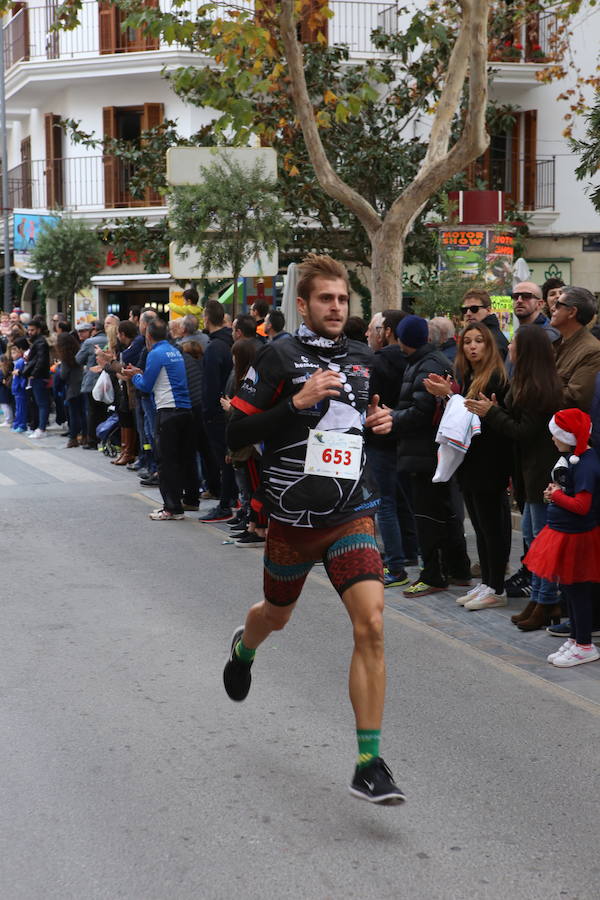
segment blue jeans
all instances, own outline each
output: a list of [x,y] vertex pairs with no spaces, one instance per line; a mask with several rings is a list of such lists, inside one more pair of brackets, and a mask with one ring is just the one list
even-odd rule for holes
[[66,405],[68,412],[69,436],[71,440],[75,440],[79,434],[85,434],[86,426],[86,422],[84,406],[84,395],[80,394],[67,401]]
[[412,521],[412,512],[397,471],[395,444],[390,450],[368,445],[367,450],[367,460],[381,498],[376,517],[384,548],[384,557],[386,566],[392,574],[399,574],[402,570],[406,560],[418,557],[415,525],[403,532],[401,519],[406,522],[408,517]]
[[42,431],[46,431],[48,422],[50,397],[47,379],[39,378],[32,378],[31,382],[34,399],[38,410],[38,428]]
[[[522,519],[522,530],[523,538],[528,547],[546,524],[547,508],[544,503],[531,503],[525,502]],[[531,573],[531,600],[544,605],[552,605],[558,603],[558,590],[555,584]]]
[[146,397],[141,397],[144,423],[144,429],[146,441],[150,446],[147,452],[148,468],[149,472],[155,472],[157,467],[155,453],[156,411],[155,401],[153,395]]

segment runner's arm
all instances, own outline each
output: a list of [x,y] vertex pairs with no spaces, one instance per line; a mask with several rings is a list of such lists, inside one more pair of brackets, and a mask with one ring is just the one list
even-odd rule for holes
[[251,415],[246,414],[232,405],[232,415],[227,428],[227,445],[232,450],[236,450],[246,446],[276,437],[291,419],[299,413],[292,410],[290,398],[280,401],[268,410],[256,412]]

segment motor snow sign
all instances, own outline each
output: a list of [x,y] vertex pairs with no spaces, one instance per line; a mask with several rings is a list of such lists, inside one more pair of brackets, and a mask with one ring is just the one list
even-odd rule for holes
[[[258,162],[262,163],[264,177],[275,182],[277,178],[277,154],[272,148],[172,148],[167,151],[166,168],[167,183],[172,186],[194,185],[203,183],[202,170],[226,158],[250,171]],[[232,273],[219,271],[203,271],[199,264],[198,253],[189,246],[185,259],[177,250],[173,242],[169,248],[169,266],[172,276],[178,280],[227,277]],[[255,277],[276,275],[279,268],[278,255],[276,251],[271,257],[261,253],[257,258],[250,258],[243,267],[241,275],[247,277]]]

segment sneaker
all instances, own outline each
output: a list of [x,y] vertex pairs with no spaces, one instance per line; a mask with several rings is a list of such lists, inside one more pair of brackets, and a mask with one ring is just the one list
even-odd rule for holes
[[42,439],[46,437],[46,432],[41,430],[42,429],[37,428],[30,436],[31,439],[33,439],[37,440]]
[[158,474],[154,474],[146,478],[140,478],[140,484],[144,486],[157,487],[159,486],[159,479]]
[[463,595],[456,598],[456,603],[463,606],[468,602],[473,599],[477,597],[478,595],[486,586],[480,583],[467,592]]
[[23,426],[17,426],[12,429],[15,433],[19,433],[21,434],[26,433],[27,429]]
[[553,663],[555,659],[562,655],[566,652],[575,644],[575,639],[570,638],[562,644],[558,651],[553,652],[547,656],[547,662]]
[[481,575],[481,568],[480,563],[477,561],[471,565],[471,575],[474,577],[480,577]]
[[266,541],[265,537],[261,537],[253,532],[247,532],[235,540],[235,545],[242,547],[260,547],[265,545]]
[[446,587],[438,587],[429,585],[421,581],[417,581],[410,586],[410,587],[403,591],[404,596],[409,597],[418,597],[445,591]]
[[11,426],[11,422],[7,421],[4,421],[0,422],[0,428],[3,427],[9,427]]
[[570,637],[571,631],[571,625],[570,620],[567,619],[566,621],[557,625],[551,625],[546,628],[546,632],[553,636],[560,637]]
[[238,514],[242,511],[238,511],[232,518],[228,519],[226,523],[230,528],[239,526],[245,522],[245,515]]
[[134,462],[127,464],[126,468],[131,471],[135,471],[139,472],[141,470],[145,468],[145,464],[142,459],[138,458]]
[[195,512],[199,511],[199,504],[192,504],[184,503],[182,504],[184,511],[195,511]]
[[531,596],[531,580],[529,571],[522,567],[504,582],[504,586],[507,597],[514,598],[527,598]]
[[471,611],[499,607],[504,607],[508,605],[507,597],[503,594],[499,595],[495,593],[491,587],[484,585],[478,595],[473,598],[464,604],[464,608]]
[[179,520],[183,520],[185,517],[183,513],[180,514],[172,513],[163,508],[163,509],[154,510],[149,514],[149,518],[156,521]]
[[551,662],[556,666],[562,668],[573,667],[585,663],[595,661],[600,659],[600,652],[597,647],[593,645],[586,649],[575,643]]
[[242,701],[247,697],[251,684],[251,671],[252,662],[246,663],[238,659],[234,651],[243,634],[243,626],[235,629],[231,640],[230,653],[223,672],[223,680],[226,692],[231,699],[238,702]]
[[397,805],[403,803],[406,797],[394,781],[392,773],[389,768],[381,757],[377,757],[370,763],[362,769],[356,768],[352,782],[349,787],[350,793],[354,796],[372,803],[384,805]]
[[218,496],[213,495],[210,491],[206,490],[201,493],[200,498],[202,500],[219,500]]
[[390,571],[384,572],[384,588],[399,586],[403,586],[409,583],[409,579],[405,571],[402,571],[398,574],[393,574]]
[[226,521],[232,516],[232,512],[231,508],[222,507],[221,505],[217,505],[210,510],[205,514],[199,518],[199,521],[204,523],[221,522]]

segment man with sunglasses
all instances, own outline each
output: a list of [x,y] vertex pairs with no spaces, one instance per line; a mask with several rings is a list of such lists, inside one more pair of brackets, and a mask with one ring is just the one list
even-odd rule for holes
[[561,339],[555,343],[557,371],[564,384],[564,407],[577,407],[585,412],[589,412],[594,392],[595,379],[600,369],[600,343],[586,328],[598,311],[598,304],[594,295],[587,289],[580,287],[565,287],[556,303],[550,324],[561,334]]
[[534,324],[544,328],[548,333],[549,339],[553,342],[560,338],[560,333],[550,325],[550,321],[541,311],[544,303],[541,288],[533,282],[521,282],[515,286],[512,294],[513,308],[514,314],[520,325]]
[[489,293],[482,289],[473,288],[468,290],[463,297],[461,308],[464,326],[477,322],[484,324],[490,331],[495,340],[502,359],[506,358],[508,350],[508,340],[501,330],[498,319],[491,311],[491,299]]

